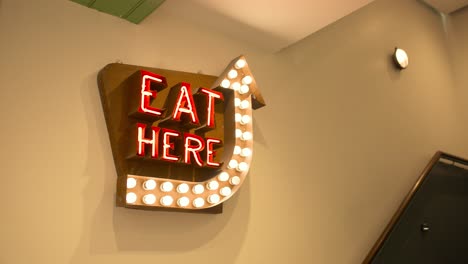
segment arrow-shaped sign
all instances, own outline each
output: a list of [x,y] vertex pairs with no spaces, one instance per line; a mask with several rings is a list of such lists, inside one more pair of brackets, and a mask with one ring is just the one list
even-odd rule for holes
[[[129,173],[124,167],[119,173],[126,171],[125,183],[123,177],[119,177],[117,200],[119,205],[132,208],[151,207],[196,210],[205,209],[219,205],[231,197],[240,188],[248,173],[252,161],[253,143],[253,129],[252,110],[266,105],[259,91],[255,80],[244,56],[239,56],[230,63],[226,69],[213,84],[212,89],[224,93],[224,150],[221,165],[214,175],[205,181],[192,181],[153,177],[154,176],[135,175],[141,173]],[[106,85],[100,80],[101,93],[106,91]],[[100,73],[101,79],[105,78],[106,68]],[[113,149],[115,159],[119,159],[115,154],[119,152]],[[112,129],[109,125],[109,120],[107,120],[110,132]],[[107,105],[103,104],[106,110]],[[109,91],[109,96],[113,95]]]

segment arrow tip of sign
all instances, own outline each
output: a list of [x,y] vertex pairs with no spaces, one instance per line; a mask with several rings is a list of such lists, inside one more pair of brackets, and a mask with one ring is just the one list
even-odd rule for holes
[[[231,61],[226,68],[214,83],[212,88],[220,87],[227,88],[231,87],[232,88],[229,80],[236,78],[240,74],[246,76],[251,76],[251,81],[249,85],[252,93],[252,108],[257,109],[265,106],[266,104],[264,99],[259,90],[255,79],[251,71],[246,59],[244,55],[240,55]],[[230,73],[234,73],[231,75]]]

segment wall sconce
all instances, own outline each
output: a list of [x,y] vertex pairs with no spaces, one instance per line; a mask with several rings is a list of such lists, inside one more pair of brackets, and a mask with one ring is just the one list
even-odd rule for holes
[[407,68],[409,63],[407,54],[404,50],[399,48],[395,48],[395,50],[393,54],[393,58],[396,65],[398,67],[401,69],[405,69]]

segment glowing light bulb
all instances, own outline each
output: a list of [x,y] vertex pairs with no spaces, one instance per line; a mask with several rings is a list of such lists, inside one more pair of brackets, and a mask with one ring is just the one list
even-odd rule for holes
[[221,83],[221,87],[225,88],[229,88],[230,84],[230,81],[226,79],[224,79]]
[[194,198],[193,205],[195,208],[199,208],[204,206],[205,202],[203,198],[200,197],[195,199]]
[[240,59],[235,63],[235,67],[236,69],[240,69],[242,68],[246,65],[246,61],[242,59]]
[[237,98],[236,99],[235,97],[234,102],[235,107],[239,107],[241,104],[241,99]]
[[163,196],[160,201],[162,205],[166,206],[170,206],[173,202],[173,198],[171,196],[167,195],[165,196]]
[[178,199],[177,202],[178,206],[181,207],[187,207],[189,205],[190,201],[188,197],[182,197]]
[[238,161],[233,159],[233,160],[230,161],[228,165],[229,170],[230,169],[233,169],[237,167],[238,165]]
[[136,193],[130,192],[126,194],[126,202],[130,204],[131,204],[135,203],[137,199],[137,195],[135,194]]
[[240,162],[237,167],[236,170],[240,172],[243,172],[247,170],[248,168],[248,164],[245,162]]
[[208,202],[211,204],[215,204],[219,203],[220,199],[220,196],[217,194],[213,194],[208,197]]
[[135,187],[136,187],[137,183],[136,179],[134,178],[127,178],[127,189],[131,189]]
[[192,191],[194,194],[202,194],[204,191],[204,186],[200,184],[195,184],[197,185],[193,186]]
[[234,149],[234,155],[238,155],[241,154],[241,150],[242,151],[240,146],[235,146]]
[[236,176],[232,177],[230,180],[230,184],[235,186],[240,184],[240,177]]
[[229,79],[233,79],[237,77],[238,75],[238,74],[237,70],[233,69],[228,72],[228,77]]
[[243,133],[242,132],[241,139],[245,141],[247,140],[251,140],[252,138],[253,137],[251,132],[247,131]]
[[239,90],[241,86],[239,82],[234,82],[231,86],[232,89],[236,91],[238,91]]
[[219,181],[224,182],[228,180],[229,178],[229,174],[227,172],[223,172],[219,174],[218,179]]
[[143,189],[148,190],[153,190],[155,189],[157,184],[155,180],[146,180],[143,184]]
[[156,201],[156,196],[153,194],[148,194],[143,197],[143,203],[149,205],[154,204]]
[[177,192],[180,193],[187,193],[189,191],[189,187],[188,184],[184,183],[182,183],[178,185],[177,188]]
[[253,151],[249,148],[243,148],[240,154],[242,157],[247,157],[251,156],[252,152]]
[[247,85],[251,84],[253,79],[251,78],[253,77],[246,75],[248,76],[246,76],[242,79],[242,83]]
[[242,118],[242,115],[240,113],[236,113],[235,116],[235,122],[240,122]]
[[243,125],[247,124],[251,121],[251,117],[248,115],[243,115],[241,118],[240,123]]
[[239,90],[240,95],[241,94],[244,94],[248,93],[250,89],[249,90],[249,86],[244,84],[244,85],[241,86]]
[[207,189],[210,190],[215,190],[219,188],[219,183],[217,181],[213,180],[213,181],[208,182],[206,186]]
[[160,187],[161,191],[165,192],[169,192],[172,191],[173,187],[173,184],[170,182],[164,182]]
[[402,49],[398,48],[396,48],[394,54],[394,59],[398,65],[401,69],[404,69],[408,67],[409,61],[407,53]]
[[220,194],[223,196],[227,196],[231,195],[232,191],[230,187],[224,187],[220,189]]
[[239,108],[242,109],[247,109],[250,105],[249,101],[245,100],[242,100],[239,105]]
[[236,138],[240,138],[243,134],[241,130],[240,129],[236,129],[235,132],[235,136]]

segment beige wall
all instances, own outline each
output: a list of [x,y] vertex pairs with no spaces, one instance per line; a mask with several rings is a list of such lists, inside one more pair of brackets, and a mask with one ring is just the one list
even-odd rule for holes
[[[271,54],[254,40],[224,32],[221,25],[233,25],[232,21],[209,22],[210,15],[194,4],[180,1],[178,5],[164,5],[140,25],[136,26],[119,19],[61,0],[33,1],[0,0],[0,88],[0,117],[3,123],[0,152],[3,171],[3,188],[0,196],[4,202],[0,226],[1,263],[282,263],[360,263],[403,198],[435,151],[439,149],[468,157],[467,140],[462,136],[466,128],[459,122],[466,111],[458,104],[461,87],[454,85],[444,30],[439,16],[423,5],[409,0],[379,0],[279,53]],[[96,74],[105,64],[119,60],[125,63],[218,75],[231,59],[241,53],[246,54],[268,106],[255,112],[255,155],[249,179],[237,196],[227,202],[223,215],[200,215],[142,211],[114,208],[114,198],[116,176],[96,83]],[[410,68],[400,72],[393,68],[389,57],[396,44],[410,53]],[[247,32],[250,37],[268,37],[255,32]]]
[[[465,8],[453,13],[447,21],[447,29],[449,38],[449,45],[451,53],[451,61],[454,74],[454,79],[455,87],[459,101],[460,112],[463,119],[461,122],[465,125],[465,129],[463,131],[463,135],[465,138],[468,133],[468,113],[467,109],[468,93],[468,44],[468,7]],[[465,149],[468,149],[468,141],[465,140]]]

